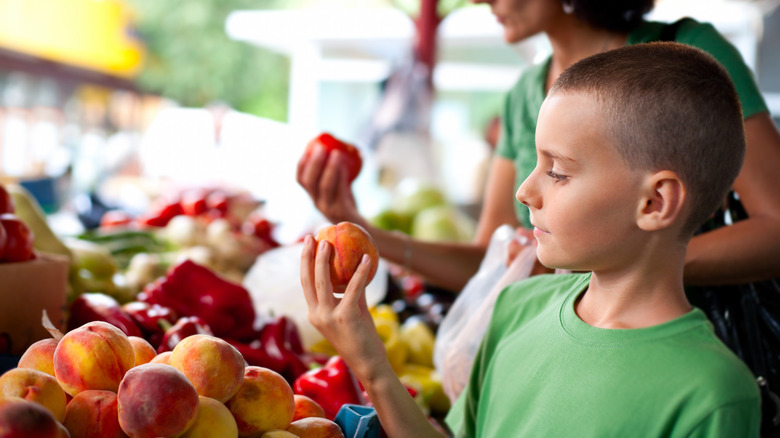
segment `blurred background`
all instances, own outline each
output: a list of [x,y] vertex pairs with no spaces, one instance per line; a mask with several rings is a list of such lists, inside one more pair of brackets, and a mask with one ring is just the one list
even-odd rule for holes
[[[265,202],[268,217],[287,226],[290,239],[317,221],[317,213],[295,181],[295,165],[309,139],[324,130],[356,145],[364,156],[364,169],[353,187],[364,215],[377,215],[409,181],[424,182],[439,188],[449,200],[473,218],[478,213],[486,163],[495,140],[493,130],[505,95],[523,69],[550,54],[546,40],[538,36],[515,46],[507,45],[489,7],[453,0],[0,0],[0,182],[20,182],[34,193],[57,229],[68,234],[91,224],[72,219],[101,205],[138,214],[170,186],[216,184],[236,187]],[[754,72],[775,119],[780,123],[780,9],[776,0],[660,0],[649,18],[667,22],[687,15],[713,24],[737,47]]]

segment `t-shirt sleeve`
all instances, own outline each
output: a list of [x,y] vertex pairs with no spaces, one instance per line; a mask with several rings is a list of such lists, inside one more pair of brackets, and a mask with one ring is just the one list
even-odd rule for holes
[[495,154],[503,158],[514,160],[517,154],[515,148],[513,148],[511,140],[513,137],[512,121],[514,120],[511,105],[513,98],[514,90],[505,96],[503,110],[502,112],[503,116],[501,119],[501,129]]
[[747,66],[738,50],[716,30],[712,24],[692,21],[682,25],[677,34],[677,42],[688,44],[706,51],[718,60],[729,73],[737,91],[742,106],[743,116],[746,120],[750,116],[769,110],[759,90],[752,72]]
[[719,408],[714,411],[695,427],[688,436],[690,438],[727,438],[734,437],[755,438],[759,437],[760,421],[760,407],[757,398],[745,401],[732,403]]

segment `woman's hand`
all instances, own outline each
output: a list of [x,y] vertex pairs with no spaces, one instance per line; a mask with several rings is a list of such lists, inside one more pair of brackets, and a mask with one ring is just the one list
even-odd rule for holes
[[298,162],[296,176],[297,181],[307,192],[318,210],[331,222],[335,224],[344,221],[349,221],[364,226],[366,221],[359,215],[354,197],[351,191],[346,168],[345,157],[341,151],[335,150],[328,153],[323,147],[315,147],[311,155],[304,154]]
[[312,236],[305,237],[301,258],[301,281],[309,313],[309,320],[333,346],[360,379],[370,379],[378,369],[388,362],[383,343],[378,335],[368,308],[365,296],[365,288],[370,265],[370,256],[364,255],[342,298],[335,297],[331,282],[329,260],[333,250],[332,245],[325,240],[319,241],[319,249],[314,246],[318,244]]

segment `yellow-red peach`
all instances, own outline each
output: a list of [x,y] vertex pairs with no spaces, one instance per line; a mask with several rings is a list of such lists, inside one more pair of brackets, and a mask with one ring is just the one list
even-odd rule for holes
[[47,373],[38,370],[27,368],[14,368],[4,373],[0,378],[0,395],[7,397],[18,397],[22,399],[40,404],[51,412],[58,421],[62,421],[65,415],[66,399],[66,395],[55,378]]
[[99,390],[86,390],[79,393],[68,403],[63,424],[73,438],[128,438],[119,425],[117,395],[111,391]]
[[129,370],[119,386],[117,397],[119,422],[123,431],[133,438],[175,437],[182,434],[194,423],[198,413],[199,397],[194,387],[183,373],[169,365],[154,363],[141,364]]
[[293,422],[300,419],[310,417],[319,417],[326,418],[325,411],[321,405],[306,395],[300,394],[294,394],[295,411],[294,412]]
[[224,340],[216,337],[204,334],[195,334],[182,339],[173,349],[168,363],[186,375],[195,387],[199,395],[209,397],[224,403],[237,392],[244,378],[244,358],[236,348]]
[[154,348],[146,339],[135,336],[127,336],[132,346],[134,353],[134,366],[136,366],[150,362],[157,354]]
[[239,436],[236,421],[226,406],[222,403],[210,397],[199,396],[200,402],[197,417],[194,423],[180,438],[212,438],[235,437]]
[[49,410],[36,403],[16,397],[0,397],[0,435],[4,438],[66,438],[67,434]]
[[108,323],[100,321],[94,321],[85,324],[65,334],[58,344],[54,354],[54,366],[55,376],[64,390],[73,397],[81,391],[89,389],[107,390],[116,392],[120,382],[127,371],[134,366],[135,360],[133,348],[126,335],[118,328]]
[[260,438],[299,438],[299,436],[285,430],[273,429],[262,434]]
[[169,360],[172,353],[172,351],[168,351],[157,354],[150,362],[150,363],[154,363],[169,364]]
[[58,342],[55,338],[46,338],[35,342],[29,346],[21,356],[17,366],[19,368],[26,368],[37,369],[55,377],[53,361],[54,353]]
[[330,266],[331,282],[336,293],[344,293],[349,282],[360,263],[364,254],[369,254],[371,262],[367,283],[371,281],[376,273],[378,265],[378,250],[372,237],[360,226],[351,222],[341,222],[335,225],[330,225],[322,228],[315,234],[315,239],[318,243],[323,240],[328,241],[333,246],[330,258]]
[[293,433],[301,438],[344,438],[343,432],[337,423],[326,418],[314,417],[308,417],[293,422],[288,426],[286,430]]
[[253,437],[262,435],[266,431],[274,429],[286,429],[292,420],[294,413],[294,402],[293,391],[289,384],[279,373],[267,368],[256,366],[247,366],[245,370],[243,381],[237,393],[225,403],[235,418],[238,428],[240,437]]

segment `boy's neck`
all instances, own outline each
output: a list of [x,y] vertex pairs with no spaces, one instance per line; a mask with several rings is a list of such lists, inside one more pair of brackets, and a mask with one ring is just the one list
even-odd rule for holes
[[580,319],[594,327],[613,329],[627,329],[648,327],[664,323],[688,313],[692,308],[685,295],[682,278],[683,262],[676,257],[669,257],[668,253],[666,258],[658,258],[656,263],[646,260],[632,265],[640,268],[631,268],[618,272],[593,272],[587,291],[575,302],[575,310]]

